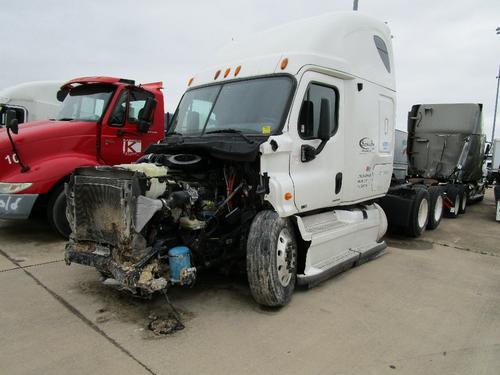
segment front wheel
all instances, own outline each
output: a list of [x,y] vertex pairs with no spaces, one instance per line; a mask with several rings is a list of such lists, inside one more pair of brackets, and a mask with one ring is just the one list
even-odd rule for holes
[[251,293],[256,302],[265,306],[284,306],[290,301],[295,287],[297,264],[297,246],[293,227],[288,219],[279,217],[277,212],[266,210],[257,213],[250,227],[247,242],[247,275]]
[[47,215],[49,223],[54,230],[67,240],[71,232],[71,230],[67,219],[66,212],[66,208],[67,206],[64,185],[62,185],[55,190],[51,195],[49,199],[47,210]]

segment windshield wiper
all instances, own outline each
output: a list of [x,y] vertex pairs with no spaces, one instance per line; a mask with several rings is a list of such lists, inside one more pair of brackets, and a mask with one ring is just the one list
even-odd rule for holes
[[227,133],[231,133],[240,135],[242,138],[250,144],[253,144],[254,142],[253,140],[249,138],[240,130],[239,130],[232,128],[228,128],[226,129],[221,129],[209,131],[205,132],[205,134]]
[[76,119],[72,118],[66,117],[68,118],[61,118],[55,119],[58,121],[71,121]]

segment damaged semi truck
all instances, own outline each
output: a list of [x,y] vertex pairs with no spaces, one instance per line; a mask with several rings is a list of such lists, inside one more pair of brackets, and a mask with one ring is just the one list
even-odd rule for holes
[[407,234],[416,237],[422,234],[424,230],[437,228],[443,215],[453,218],[466,211],[467,202],[483,200],[486,180],[484,170],[485,138],[482,127],[482,105],[471,103],[453,103],[451,104],[428,104],[414,105],[409,113],[408,122],[408,133],[396,131],[395,164],[393,177],[388,194],[379,201],[387,215],[390,229],[402,230]]
[[67,185],[68,215],[72,233],[66,248],[66,262],[93,266],[113,284],[138,295],[148,295],[175,285],[191,285],[195,280],[198,272],[209,267],[246,270],[251,292],[258,304],[279,307],[288,303],[296,284],[311,286],[335,274],[371,259],[387,247],[382,239],[387,227],[386,216],[375,200],[385,195],[389,187],[392,172],[395,105],[395,83],[390,31],[384,23],[363,15],[349,12],[329,14],[288,24],[232,44],[221,53],[222,62],[190,79],[164,140],[149,146],[144,157],[134,164],[76,169]]

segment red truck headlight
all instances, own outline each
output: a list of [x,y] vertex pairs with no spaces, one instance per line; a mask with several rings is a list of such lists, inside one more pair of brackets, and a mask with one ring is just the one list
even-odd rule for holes
[[11,194],[18,193],[27,189],[31,187],[33,183],[27,183],[29,182],[23,183],[10,183],[0,182],[0,194]]

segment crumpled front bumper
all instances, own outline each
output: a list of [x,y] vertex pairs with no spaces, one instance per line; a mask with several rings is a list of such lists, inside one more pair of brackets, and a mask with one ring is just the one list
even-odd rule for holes
[[71,240],[66,244],[65,259],[66,264],[70,265],[72,262],[93,267],[102,273],[108,275],[119,283],[121,289],[126,289],[133,293],[142,292],[142,294],[151,294],[155,292],[166,288],[169,285],[165,278],[153,278],[151,262],[143,262],[125,267],[121,265],[112,258],[109,249],[101,246],[93,251],[82,251],[79,245]]
[[29,216],[36,200],[39,194],[0,194],[0,219],[27,219]]

